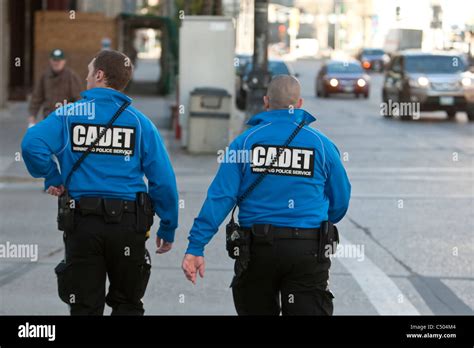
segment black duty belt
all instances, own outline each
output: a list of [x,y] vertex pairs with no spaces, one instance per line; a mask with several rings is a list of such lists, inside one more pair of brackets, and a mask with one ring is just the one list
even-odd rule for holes
[[315,239],[313,240],[319,239],[319,235],[320,229],[318,228],[302,228],[280,227],[272,227],[274,239]]
[[105,215],[105,214],[114,216],[115,215],[119,215],[124,212],[131,213],[136,213],[136,201],[123,200],[119,199],[108,199],[97,197],[83,197],[75,201],[76,206],[74,207],[83,215]]
[[[301,239],[318,240],[320,235],[320,228],[301,228],[287,227],[271,226],[271,231],[274,239]],[[244,232],[245,231],[251,232],[251,228],[243,228]]]

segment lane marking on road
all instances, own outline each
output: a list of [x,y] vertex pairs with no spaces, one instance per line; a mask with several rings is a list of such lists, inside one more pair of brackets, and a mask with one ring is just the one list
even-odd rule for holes
[[473,315],[474,313],[473,309],[454,293],[440,278],[428,277],[416,274],[409,277],[408,279],[420,295],[422,295],[423,299],[435,316],[436,315]]
[[[60,247],[53,250],[44,255],[42,255],[38,258],[39,262],[13,262],[8,265],[4,268],[0,270],[0,287],[4,286],[21,277],[34,269],[39,265],[43,266],[48,263],[43,261],[43,260],[55,255],[63,251],[64,251],[64,247]],[[2,260],[6,265],[9,259]]]
[[[338,257],[337,259],[347,270],[353,277],[374,307],[380,315],[419,315],[420,313],[388,275],[386,274],[365,255],[363,261],[360,261],[356,258],[346,257]],[[341,238],[341,244],[355,248],[356,246],[345,238]]]

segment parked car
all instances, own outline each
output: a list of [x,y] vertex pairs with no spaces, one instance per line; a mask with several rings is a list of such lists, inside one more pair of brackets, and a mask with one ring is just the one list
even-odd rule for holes
[[[241,110],[246,110],[247,94],[250,89],[248,83],[249,75],[253,68],[253,64],[251,61],[246,64],[244,69],[240,78],[240,88],[236,92],[236,101],[237,107]],[[280,74],[287,75],[291,75],[298,76],[293,71],[284,61],[280,60],[268,60],[268,69],[271,76],[280,75]]]
[[241,75],[243,72],[247,64],[252,61],[252,55],[246,54],[237,54],[235,57],[234,64],[235,70],[237,75]]
[[363,68],[367,71],[371,70],[373,71],[382,72],[389,63],[389,56],[385,53],[383,49],[371,48],[364,48],[358,53],[357,58],[361,63]]
[[315,84],[316,96],[327,98],[332,94],[347,93],[353,94],[357,97],[362,94],[365,98],[369,98],[369,84],[370,78],[365,72],[360,63],[356,60],[345,61],[331,60],[324,64],[318,73],[316,79]]
[[[470,121],[474,121],[474,74],[469,71],[465,60],[462,56],[449,52],[429,53],[417,51],[403,51],[394,56],[386,73],[382,91],[382,98],[384,103],[416,103],[419,107],[419,111],[445,111],[449,118],[454,118],[457,111],[466,111]],[[393,116],[386,107],[384,116]],[[413,115],[402,115],[409,119],[413,118]]]

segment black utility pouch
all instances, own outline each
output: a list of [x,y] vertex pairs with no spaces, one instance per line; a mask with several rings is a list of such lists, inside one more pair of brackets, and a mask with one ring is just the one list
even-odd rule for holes
[[136,200],[137,228],[138,232],[144,234],[149,231],[153,223],[154,214],[154,209],[152,201],[148,193],[144,192],[138,192],[136,195]]
[[229,257],[235,260],[234,267],[234,271],[235,275],[230,286],[231,287],[235,286],[236,282],[240,279],[248,267],[250,260],[250,252],[251,236],[251,232],[249,231],[242,230],[238,224],[232,219],[226,226],[226,249],[228,253]]
[[329,258],[329,256],[335,254],[339,241],[339,234],[337,228],[329,221],[322,221],[320,228],[320,234],[318,256],[318,260],[321,262],[327,261]]
[[336,226],[329,222],[329,226],[327,240],[327,244],[332,246],[331,253],[332,254],[333,254],[337,251],[337,247],[339,243],[339,233]]
[[273,243],[273,236],[272,225],[268,224],[254,224],[251,229],[252,233],[252,243],[253,243],[257,245],[272,245]]
[[226,226],[226,249],[230,258],[234,259],[238,259],[245,255],[249,252],[250,246],[250,234],[242,230],[237,223],[230,222]]
[[75,295],[72,290],[71,286],[72,280],[72,274],[70,265],[65,262],[67,261],[63,260],[55,267],[55,272],[57,276],[58,292],[59,297],[63,302],[67,304],[71,304],[75,299]]
[[136,288],[135,291],[133,298],[138,301],[139,300],[140,300],[144,297],[151,273],[151,258],[149,253],[147,249],[145,249],[145,253],[144,260],[143,264],[140,265],[139,272],[140,278]]
[[105,223],[110,224],[116,224],[120,223],[122,218],[123,212],[123,202],[122,200],[114,199],[105,199],[103,200],[104,210],[104,219]]
[[67,189],[58,199],[58,206],[57,223],[59,231],[69,231],[73,229],[74,225],[74,201],[70,195],[69,195]]
[[83,197],[79,199],[79,209],[82,216],[93,215],[102,215],[103,211],[102,203],[102,199],[98,197]]

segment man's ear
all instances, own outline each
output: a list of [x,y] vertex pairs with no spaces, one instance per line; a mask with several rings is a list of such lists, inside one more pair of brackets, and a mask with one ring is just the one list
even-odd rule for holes
[[101,70],[97,70],[95,74],[96,81],[99,82],[104,82],[104,72]]
[[304,99],[303,101],[303,98],[299,98],[297,104],[296,103],[296,108],[298,108],[298,109],[302,107]]
[[268,96],[264,96],[263,99],[264,104],[264,108],[267,110],[271,107],[269,105],[269,100]]

